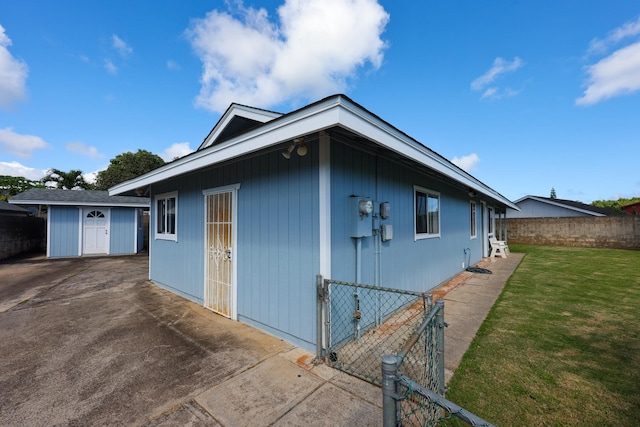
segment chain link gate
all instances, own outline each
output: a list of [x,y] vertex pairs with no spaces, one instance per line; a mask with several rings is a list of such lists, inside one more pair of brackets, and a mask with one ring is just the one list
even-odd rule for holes
[[[434,318],[434,314],[438,307],[432,304],[431,294],[401,290],[319,278],[318,283],[319,310],[324,306],[325,317],[324,322],[325,328],[323,332],[325,353],[324,358],[328,365],[374,384],[381,385],[380,361],[382,356],[404,354],[402,372],[438,393],[444,393],[444,330],[433,325],[423,326],[425,319]],[[410,341],[414,341],[410,348],[405,348]],[[424,330],[420,334],[416,335],[422,325]]]

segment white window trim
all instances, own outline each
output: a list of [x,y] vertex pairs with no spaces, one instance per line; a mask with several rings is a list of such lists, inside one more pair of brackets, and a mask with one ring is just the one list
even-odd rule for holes
[[[178,191],[163,193],[155,196],[154,203],[154,214],[155,220],[153,225],[154,227],[154,235],[156,240],[168,240],[177,242],[178,230]],[[175,198],[175,233],[159,233],[158,230],[159,213],[158,210],[158,200],[165,200],[171,198]]]
[[[414,241],[433,238],[439,238],[441,235],[441,218],[442,214],[441,209],[441,196],[439,192],[434,191],[415,185],[413,187],[413,215],[414,219],[413,223]],[[438,201],[438,233],[417,233],[416,230],[417,226],[416,203],[416,192],[426,193],[427,197],[427,205],[428,203],[428,196],[437,197]]]
[[[474,226],[472,228],[470,223],[470,239],[473,239],[472,240],[477,238],[478,230],[478,214],[477,203],[474,201],[470,201],[470,215],[472,211],[475,217]],[[471,220],[471,215],[469,219]]]
[[487,210],[488,223],[487,221],[488,228],[487,229],[489,237],[493,237],[495,234],[495,211],[493,207],[488,207]]

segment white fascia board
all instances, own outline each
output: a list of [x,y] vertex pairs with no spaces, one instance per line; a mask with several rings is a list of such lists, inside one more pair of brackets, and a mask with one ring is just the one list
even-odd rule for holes
[[248,106],[233,104],[224,114],[208,135],[200,146],[199,149],[205,148],[211,145],[224,130],[234,117],[241,117],[257,121],[261,123],[265,123],[281,116],[283,114],[274,112],[252,108]]
[[340,125],[352,131],[376,142],[380,145],[408,158],[412,159],[423,165],[440,173],[478,192],[489,196],[516,210],[521,210],[515,204],[468,174],[458,169],[453,165],[445,161],[425,147],[420,145],[391,126],[354,105],[344,104],[340,115]]
[[37,200],[14,200],[9,202],[11,203],[21,205],[38,205],[61,206],[73,206],[96,207],[114,207],[137,208],[148,208],[150,205],[150,203],[133,203],[129,204],[115,203],[91,202],[79,201],[59,201]]
[[132,180],[117,185],[109,189],[110,196],[120,194],[202,168],[291,140],[302,135],[320,131],[335,126],[340,126],[364,137],[403,156],[414,160],[480,193],[487,195],[515,210],[521,209],[504,197],[468,174],[440,158],[432,152],[365,110],[339,95],[327,99],[312,106],[287,115],[285,119],[268,122],[258,128],[218,145],[194,153]]
[[326,129],[338,124],[339,115],[336,106],[340,103],[336,97],[287,116],[285,120],[276,120],[221,144],[210,147],[173,162],[132,180],[117,185],[109,189],[109,195],[117,195],[180,175],[235,158],[291,140],[301,135]]
[[584,213],[593,216],[600,217],[607,216],[601,213],[564,204],[560,202],[555,202],[551,200],[542,199],[534,196],[528,196],[518,200],[518,202],[528,198],[529,199],[548,204],[554,206],[559,207],[577,212]]

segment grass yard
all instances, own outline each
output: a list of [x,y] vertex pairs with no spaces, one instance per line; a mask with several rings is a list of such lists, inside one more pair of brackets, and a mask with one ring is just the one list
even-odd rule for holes
[[447,398],[498,426],[640,426],[640,251],[511,245],[511,252],[525,252],[525,257],[484,322],[449,384],[450,389]]

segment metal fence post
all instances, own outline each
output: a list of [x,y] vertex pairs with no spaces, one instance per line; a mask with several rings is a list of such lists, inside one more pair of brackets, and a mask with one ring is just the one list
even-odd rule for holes
[[438,309],[438,312],[436,316],[437,322],[437,344],[438,364],[437,368],[438,388],[439,395],[445,396],[446,391],[445,382],[445,340],[444,333],[446,324],[444,318],[444,300],[437,300],[435,304]]
[[398,361],[396,356],[390,355],[384,355],[382,358],[382,383],[383,405],[383,427],[397,427],[397,385],[398,377],[397,373],[398,369]]
[[323,356],[322,352],[323,350],[323,318],[324,320],[323,311],[324,303],[325,299],[323,283],[323,277],[319,273],[316,277],[317,299],[317,309],[316,348],[316,357],[320,360]]

